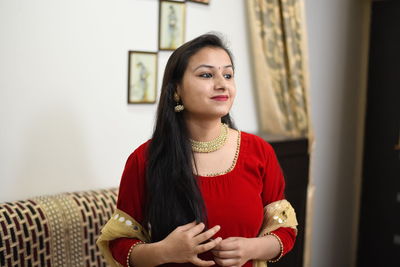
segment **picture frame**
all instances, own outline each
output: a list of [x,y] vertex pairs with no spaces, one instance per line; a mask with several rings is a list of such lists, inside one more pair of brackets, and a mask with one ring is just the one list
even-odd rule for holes
[[211,0],[188,0],[186,1],[198,3],[202,4],[209,5],[210,1]]
[[157,96],[157,84],[158,54],[157,52],[137,51],[128,51],[128,93],[127,100],[128,104],[149,103],[155,103]]
[[174,50],[185,42],[185,31],[186,11],[186,7],[185,3],[180,1],[166,0],[161,0],[159,4],[159,43],[159,50],[167,50],[172,51]]

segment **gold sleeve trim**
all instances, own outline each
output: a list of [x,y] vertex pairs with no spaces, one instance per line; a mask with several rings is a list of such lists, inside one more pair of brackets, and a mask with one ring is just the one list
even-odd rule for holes
[[278,241],[280,245],[280,254],[275,258],[267,261],[273,263],[277,262],[283,257],[284,247],[282,242],[279,236],[273,233],[267,233],[267,235],[270,235],[275,237]]
[[122,211],[117,209],[115,212],[103,228],[102,228],[100,236],[96,243],[107,262],[111,267],[119,267],[121,266],[113,257],[111,252],[109,248],[109,242],[115,239],[124,237],[127,238],[132,238],[141,240],[143,242],[150,242],[150,237],[146,230],[134,219],[129,215]]

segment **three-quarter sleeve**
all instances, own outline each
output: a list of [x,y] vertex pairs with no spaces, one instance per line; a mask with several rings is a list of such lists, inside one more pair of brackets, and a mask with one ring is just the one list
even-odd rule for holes
[[[127,160],[121,179],[117,203],[117,209],[121,210],[129,215],[144,227],[143,222],[143,217],[145,201],[145,171],[146,169],[145,154],[147,143],[145,143],[134,151]],[[121,265],[126,266],[127,262],[127,258],[130,248],[136,243],[141,240],[128,238],[119,238],[109,242],[109,247],[113,256]]]
[[[263,175],[263,185],[262,200],[264,206],[279,200],[285,199],[284,190],[285,192],[285,182],[283,174],[275,153],[273,149],[270,144],[265,142],[265,149],[264,153],[265,157],[265,163],[266,163]],[[282,249],[281,257],[289,252],[293,248],[296,237],[296,230],[288,227],[281,227],[271,233],[275,234],[281,241]]]

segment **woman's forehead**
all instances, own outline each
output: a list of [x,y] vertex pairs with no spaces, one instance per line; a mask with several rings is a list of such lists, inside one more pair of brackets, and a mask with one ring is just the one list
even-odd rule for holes
[[189,63],[189,68],[193,69],[197,69],[200,66],[212,68],[221,68],[232,67],[232,63],[230,58],[228,54],[224,49],[215,47],[205,47],[200,50],[190,58]]

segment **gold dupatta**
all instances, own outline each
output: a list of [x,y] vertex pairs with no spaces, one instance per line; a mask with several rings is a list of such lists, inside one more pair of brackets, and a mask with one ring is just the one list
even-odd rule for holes
[[[145,242],[150,242],[150,237],[146,230],[134,219],[123,211],[117,209],[111,218],[101,230],[101,234],[96,243],[107,262],[112,267],[119,267],[121,266],[112,256],[109,246],[109,242],[118,238],[131,238],[138,239]],[[288,201],[284,199],[271,203],[264,207],[264,216],[262,228],[258,236],[261,237],[281,227],[289,227],[295,229],[297,233],[297,221],[294,209]],[[260,260],[253,260],[253,267],[267,267],[266,261]]]

